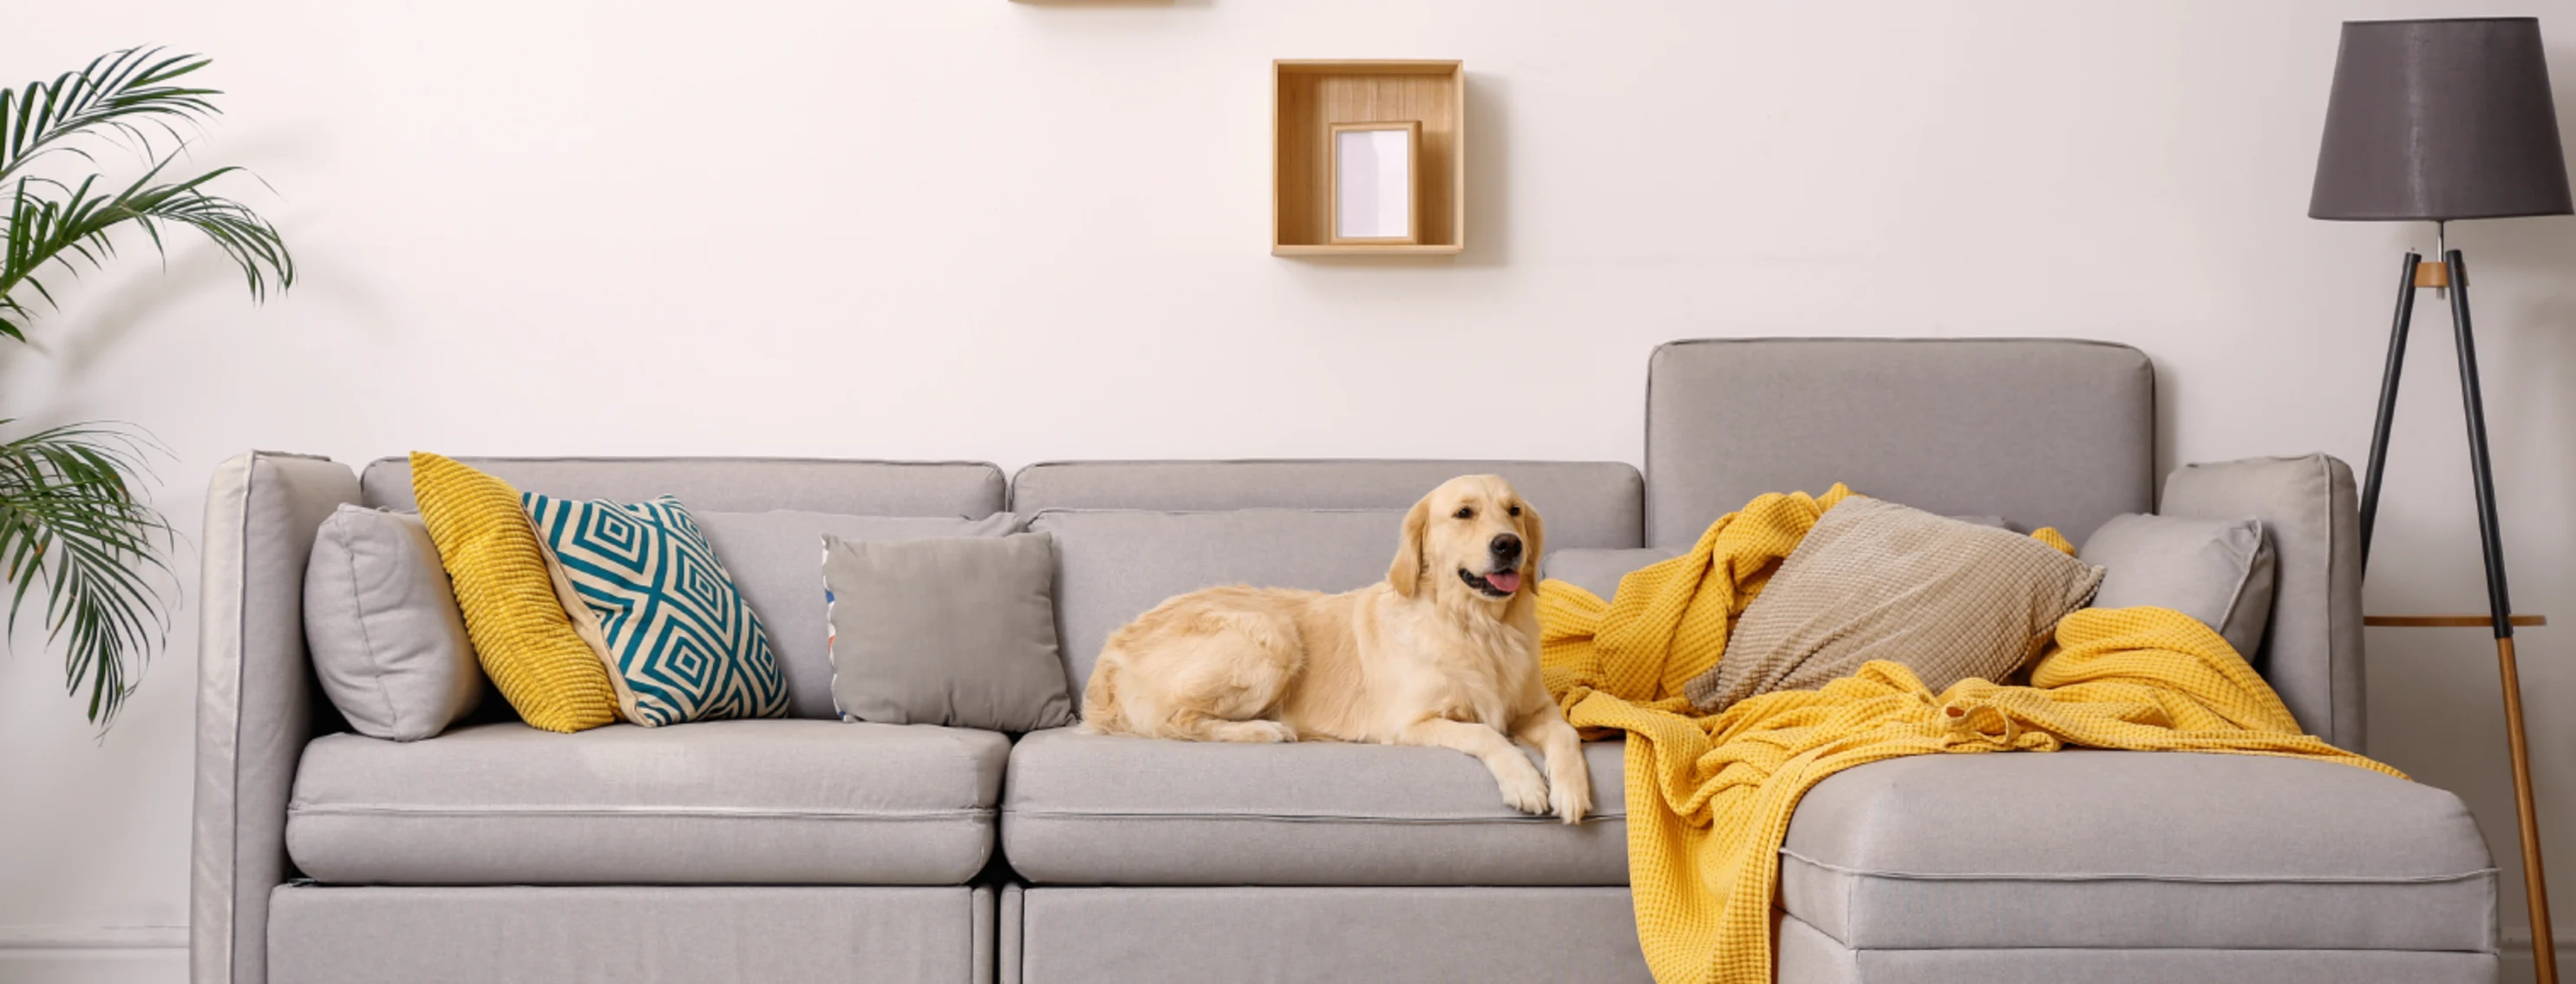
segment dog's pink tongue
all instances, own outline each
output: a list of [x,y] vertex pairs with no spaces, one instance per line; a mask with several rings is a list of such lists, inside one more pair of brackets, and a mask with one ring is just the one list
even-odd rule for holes
[[1488,574],[1484,579],[1495,588],[1506,593],[1516,592],[1521,582],[1521,576],[1518,571]]

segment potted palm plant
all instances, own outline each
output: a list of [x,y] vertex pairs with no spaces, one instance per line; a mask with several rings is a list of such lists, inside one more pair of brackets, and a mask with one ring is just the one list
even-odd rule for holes
[[[0,194],[9,197],[0,221],[0,336],[23,345],[40,306],[52,308],[59,283],[114,260],[120,233],[166,250],[165,233],[191,230],[209,240],[240,269],[255,300],[293,285],[294,264],[276,228],[248,207],[206,189],[239,168],[217,167],[194,174],[172,174],[192,131],[219,112],[211,101],[218,92],[181,81],[211,63],[204,57],[136,47],[103,55],[77,70],[0,92]],[[86,703],[89,722],[108,727],[168,629],[166,551],[174,529],[139,493],[157,446],[146,433],[120,424],[82,423],[37,429],[0,440],[0,586],[7,594],[8,627],[39,601],[49,644],[63,647],[66,691]],[[118,150],[140,157],[142,172],[128,183],[102,182],[100,154]],[[0,435],[20,426],[0,418]]]

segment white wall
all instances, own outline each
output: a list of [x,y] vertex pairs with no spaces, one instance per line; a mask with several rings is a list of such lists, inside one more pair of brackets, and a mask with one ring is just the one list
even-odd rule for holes
[[[255,309],[204,246],[184,244],[161,272],[143,246],[67,291],[32,353],[0,367],[0,413],[48,421],[107,416],[146,423],[175,449],[159,500],[193,531],[211,465],[243,448],[300,449],[354,461],[407,450],[984,458],[1305,455],[1639,458],[1644,357],[1671,337],[1754,334],[2075,335],[2135,343],[2156,357],[2174,461],[2321,450],[2363,458],[2398,253],[2430,229],[2310,222],[2305,205],[2339,19],[2453,13],[2540,13],[2559,48],[2562,105],[2576,107],[2576,9],[2567,3],[1866,3],[1201,0],[1164,5],[1039,5],[991,0],[340,3],[93,0],[12,8],[0,36],[0,79],[35,78],[136,41],[212,52],[228,115],[200,146],[201,161],[248,163],[277,190],[233,183],[288,231],[306,278],[289,298]],[[186,902],[194,611],[119,726],[98,740],[60,691],[58,658],[28,643],[0,661],[0,977],[176,979]],[[2537,772],[2562,874],[2576,870],[2576,601],[2575,294],[2576,220],[2515,220],[2455,229],[2474,262],[2498,481],[2520,607],[2564,624],[2522,636]],[[1454,261],[1287,261],[1266,254],[1272,57],[1452,57],[1469,66],[1470,250]],[[2480,610],[2482,595],[2446,320],[2428,303],[2402,413],[2369,602],[2378,611]],[[2371,630],[2372,752],[2471,801],[2500,861],[2517,856],[2492,660],[2481,632]]]

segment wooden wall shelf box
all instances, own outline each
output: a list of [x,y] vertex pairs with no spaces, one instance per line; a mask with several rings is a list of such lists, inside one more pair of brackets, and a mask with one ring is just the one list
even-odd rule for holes
[[[1274,198],[1272,253],[1281,256],[1391,255],[1447,255],[1459,253],[1465,244],[1464,79],[1461,61],[1396,60],[1392,61],[1274,60]],[[1330,128],[1333,124],[1419,120],[1419,244],[1335,244],[1331,242],[1332,185]]]

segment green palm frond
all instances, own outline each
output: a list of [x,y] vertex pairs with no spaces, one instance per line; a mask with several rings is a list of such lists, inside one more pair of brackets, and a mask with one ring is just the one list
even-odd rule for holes
[[[37,301],[55,305],[54,293],[38,274],[51,266],[69,276],[100,265],[114,255],[113,231],[131,222],[140,229],[158,252],[167,252],[162,234],[166,226],[188,227],[206,236],[240,269],[254,300],[264,300],[272,284],[281,290],[293,285],[294,263],[275,227],[242,203],[207,192],[205,185],[240,169],[226,166],[178,180],[162,180],[186,145],[175,126],[200,121],[218,112],[208,99],[220,91],[172,84],[211,63],[198,55],[162,56],[161,49],[132,48],[102,56],[79,71],[0,92],[0,194],[6,194],[5,256],[0,256],[0,335],[23,341]],[[95,163],[83,140],[112,134],[128,137],[151,164],[144,175],[114,194],[101,193],[95,173],[74,183],[20,172],[30,162],[58,150]],[[175,144],[161,154],[147,125],[155,126]]]
[[169,84],[174,80],[206,67],[211,60],[197,55],[162,56],[163,49],[137,47],[102,55],[78,71],[66,72],[49,81],[30,82],[16,91],[0,90],[0,182],[14,176],[22,167],[50,152],[61,151],[96,161],[79,143],[80,138],[115,132],[137,142],[144,156],[152,156],[151,134],[141,124],[151,124],[170,138],[179,139],[174,123],[195,123],[220,112],[206,99],[219,91]]
[[[37,304],[56,305],[55,288],[42,277],[69,278],[100,267],[116,255],[115,231],[132,225],[166,256],[165,232],[184,228],[205,236],[240,270],[255,301],[293,285],[296,267],[277,229],[245,204],[211,193],[208,185],[240,169],[223,166],[185,177],[167,175],[188,144],[184,132],[217,114],[212,91],[179,81],[211,64],[205,57],[134,47],[102,56],[81,69],[0,92],[0,266],[0,336],[24,341]],[[154,443],[139,433],[109,425],[81,424],[44,430],[0,445],[0,574],[10,595],[8,626],[28,609],[41,582],[49,643],[65,647],[66,688],[77,698],[86,692],[89,720],[103,728],[111,722],[169,627],[161,606],[170,573],[161,554],[174,535],[165,519],[137,496]],[[121,143],[147,165],[142,176],[120,186],[67,162],[99,163],[94,149]],[[55,153],[63,158],[40,169],[29,166]]]
[[294,277],[294,263],[275,227],[239,202],[205,193],[203,185],[239,169],[224,166],[179,182],[155,183],[170,162],[165,159],[136,181],[111,195],[99,193],[95,174],[74,185],[30,177],[19,178],[7,206],[6,255],[0,257],[0,335],[22,340],[35,311],[17,295],[20,286],[53,305],[53,295],[38,275],[49,264],[76,275],[84,266],[98,267],[115,254],[111,233],[128,222],[137,225],[161,251],[165,224],[194,229],[213,241],[241,271],[254,300],[265,299],[271,286],[290,288]]
[[65,688],[76,696],[88,690],[88,719],[107,727],[131,690],[147,655],[166,636],[169,624],[160,610],[170,572],[159,554],[172,540],[173,530],[165,518],[135,494],[133,477],[148,474],[146,456],[159,450],[147,437],[108,426],[83,424],[48,429],[0,444],[0,574],[13,584],[7,624],[13,631],[40,581],[44,585],[43,614],[49,642],[67,646]]

